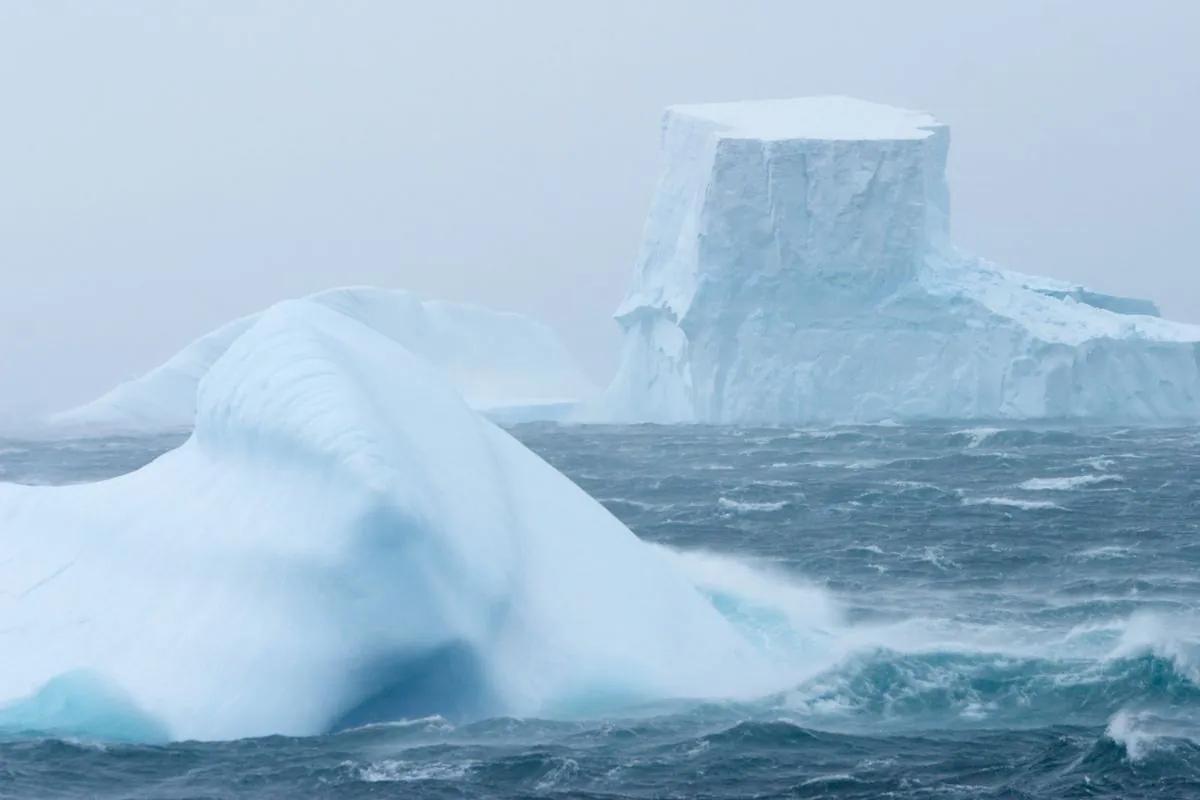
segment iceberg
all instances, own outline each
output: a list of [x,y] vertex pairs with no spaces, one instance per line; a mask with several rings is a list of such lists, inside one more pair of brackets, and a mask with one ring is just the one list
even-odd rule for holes
[[[367,287],[347,287],[322,292],[305,298],[361,321],[403,345],[410,352],[430,363],[466,400],[471,407],[503,422],[561,419],[595,392],[551,328],[518,314],[498,312],[472,305],[423,300],[408,292]],[[259,313],[228,323],[193,342],[155,370],[121,384],[93,402],[49,416],[48,425],[57,430],[141,431],[190,429],[195,418],[197,385],[210,368],[235,340],[257,322]]]
[[945,172],[950,130],[927,114],[841,97],[671,107],[663,114],[663,166],[630,289],[615,314],[625,338],[618,372],[599,404],[601,417],[614,421],[738,423],[862,423],[909,419],[1076,419],[1146,421],[1186,420],[1200,416],[1200,327],[1161,320],[1153,302],[1098,293],[1070,283],[1009,272],[953,246],[949,234],[949,192]]
[[273,734],[304,735],[436,713],[455,720],[495,715],[570,715],[594,702],[746,696],[775,685],[780,676],[771,659],[717,610],[676,555],[641,541],[582,490],[469,406],[435,368],[373,325],[317,299],[287,301],[261,314],[214,359],[199,379],[194,429],[186,442],[136,472],[92,484],[49,487],[0,484],[0,652],[0,730],[52,730],[103,738],[228,739]]

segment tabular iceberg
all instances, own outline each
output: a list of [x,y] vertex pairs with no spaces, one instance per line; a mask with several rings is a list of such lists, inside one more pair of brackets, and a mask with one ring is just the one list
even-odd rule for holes
[[[472,305],[422,300],[407,292],[366,287],[347,287],[322,292],[305,299],[336,310],[371,326],[429,363],[461,393],[471,407],[504,422],[560,418],[593,393],[591,385],[549,327],[517,314],[498,312]],[[197,385],[211,366],[240,335],[256,323],[259,313],[232,322],[198,339],[153,371],[120,385],[89,404],[50,416],[48,423],[55,428],[119,431],[190,429],[195,415]]]
[[1152,302],[1101,294],[1072,284],[1008,272],[955,248],[949,240],[949,194],[945,173],[950,131],[928,115],[837,97],[672,107],[664,113],[664,163],[631,287],[616,315],[626,337],[619,372],[601,402],[603,417],[621,421],[744,423],[870,422],[888,419],[1079,418],[1122,420],[1192,419],[1200,415],[1200,327],[1163,321]]
[[320,302],[300,300],[272,307],[230,344],[200,380],[195,428],[187,443],[134,473],[94,484],[59,487],[0,486],[0,653],[0,729],[45,728],[111,738],[224,739],[269,734],[312,734],[348,726],[425,715],[552,714],[589,699],[733,696],[761,691],[779,677],[768,659],[701,594],[674,556],[643,542],[570,481],[468,406],[428,366],[387,335]]

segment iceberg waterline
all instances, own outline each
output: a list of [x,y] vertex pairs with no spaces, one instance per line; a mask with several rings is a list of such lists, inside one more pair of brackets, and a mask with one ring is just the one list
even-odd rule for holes
[[[0,485],[0,522],[14,554],[0,563],[0,635],[15,656],[0,679],[0,731],[16,726],[129,738],[231,738],[273,733],[307,734],[412,716],[563,715],[651,699],[754,697],[787,687],[828,644],[821,627],[795,612],[819,594],[795,600],[791,589],[642,543],[580,490],[475,412],[573,405],[578,388],[529,390],[530,360],[499,376],[482,371],[498,352],[552,352],[524,345],[484,350],[481,342],[516,342],[507,322],[489,333],[476,309],[462,318],[434,303],[397,315],[407,295],[354,288],[283,304],[206,336],[167,365],[59,421],[134,420],[195,429],[187,444],[132,475],[87,486],[40,488]],[[785,115],[699,110],[675,133],[712,165],[682,195],[700,194],[717,209],[669,205],[686,236],[711,223],[694,242],[654,240],[672,251],[621,308],[627,355],[607,400],[614,416],[682,421],[872,420],[924,416],[1094,416],[1156,419],[1192,413],[1198,332],[1159,320],[1152,305],[999,270],[948,245],[943,128],[911,113],[865,135],[852,102],[795,148]],[[783,225],[803,160],[812,271],[796,285],[784,240],[763,244],[738,226],[759,214],[755,167],[741,174],[748,152],[763,163],[771,224]],[[722,259],[756,258],[775,247],[771,268],[731,278]],[[839,351],[865,316],[884,321]],[[766,512],[770,507],[725,501],[733,509]],[[861,230],[844,223],[856,214],[872,222]]]
[[[117,793],[216,796],[245,793],[248,764],[255,789],[291,796],[389,791],[363,781],[388,780],[392,792],[527,797],[531,792],[586,793],[601,785],[612,795],[702,794],[730,776],[759,794],[786,795],[802,784],[874,797],[898,789],[904,797],[927,797],[931,786],[958,786],[959,797],[978,796],[980,771],[1002,766],[1004,789],[1050,799],[1104,784],[1113,798],[1195,785],[1197,677],[1197,625],[1188,496],[1197,465],[1194,429],[1010,425],[983,435],[951,424],[795,429],[528,426],[516,432],[523,443],[562,469],[646,539],[692,550],[730,549],[790,576],[807,575],[835,590],[843,621],[821,619],[821,590],[795,597],[798,630],[830,634],[828,668],[751,703],[662,702],[627,711],[602,704],[599,692],[568,721],[502,718],[463,724],[439,717],[362,728],[329,737],[118,747],[86,741],[15,741],[0,733],[10,795]],[[0,442],[0,467],[19,480],[58,482],[81,470],[112,476],[159,454],[179,439],[87,438],[64,442]],[[764,589],[761,566],[739,573],[724,557],[709,559],[688,552],[681,565],[731,622],[756,620],[777,647],[784,637],[772,608],[789,605]],[[1093,472],[1121,475],[1122,483],[1082,485],[1052,496],[1018,488],[1024,481]],[[1051,499],[1066,511],[960,505],[964,498]],[[87,685],[77,678],[54,684],[40,699],[40,711]],[[722,508],[720,497],[752,502],[796,501],[774,512]],[[872,463],[848,472],[828,464]]]
[[[409,292],[360,286],[331,289],[305,298],[363,322],[426,361],[465,398],[471,407],[501,421],[510,422],[563,418],[595,392],[590,382],[549,327],[518,314],[498,312],[478,306],[421,299]],[[115,431],[189,430],[196,414],[196,390],[201,379],[232,343],[256,323],[261,313],[235,320],[196,340],[159,367],[118,386],[88,404],[52,415],[47,421],[53,429]]]
[[1200,417],[1200,327],[1166,322],[1150,302],[1098,293],[1069,283],[1008,272],[954,247],[949,237],[949,191],[945,175],[950,129],[928,115],[838,96],[789,100],[672,107],[663,118],[663,166],[629,293],[616,312],[626,340],[619,369],[601,405],[601,416],[612,421],[752,423],[872,422],[888,419],[1000,419],[1073,418],[1157,421]]
[[216,359],[199,383],[195,426],[189,441],[136,472],[92,484],[52,487],[0,484],[0,525],[6,545],[0,564],[0,633],[6,664],[0,675],[0,728],[44,726],[105,737],[226,739],[269,734],[309,734],[413,716],[570,715],[602,696],[607,704],[676,697],[751,697],[784,686],[797,653],[779,654],[755,642],[752,629],[724,617],[711,600],[713,576],[698,578],[687,562],[640,540],[579,488],[489,421],[480,417],[430,368],[387,335],[320,302],[287,302],[265,312]]

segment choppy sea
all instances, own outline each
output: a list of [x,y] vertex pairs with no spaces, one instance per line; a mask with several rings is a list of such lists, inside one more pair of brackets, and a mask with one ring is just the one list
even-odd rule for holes
[[[747,565],[747,582],[768,574],[800,610],[792,624],[828,643],[787,691],[746,704],[674,703],[582,722],[498,719],[457,726],[438,718],[401,721],[326,737],[142,746],[11,736],[0,742],[0,797],[39,798],[1056,798],[1200,798],[1200,430],[853,427],[822,430],[523,426],[513,433],[591,493],[643,538],[689,552],[730,554]],[[172,438],[54,442],[0,441],[0,480],[48,484],[89,481],[129,471],[178,443]]]

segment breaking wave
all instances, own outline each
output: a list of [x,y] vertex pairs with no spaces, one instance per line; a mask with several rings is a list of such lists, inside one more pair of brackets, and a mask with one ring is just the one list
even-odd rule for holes
[[1107,474],[1103,475],[1090,474],[1073,476],[1046,478],[1038,478],[1030,479],[1020,484],[1019,488],[1029,491],[1068,491],[1092,485],[1117,482],[1121,482],[1123,478],[1118,475]]

